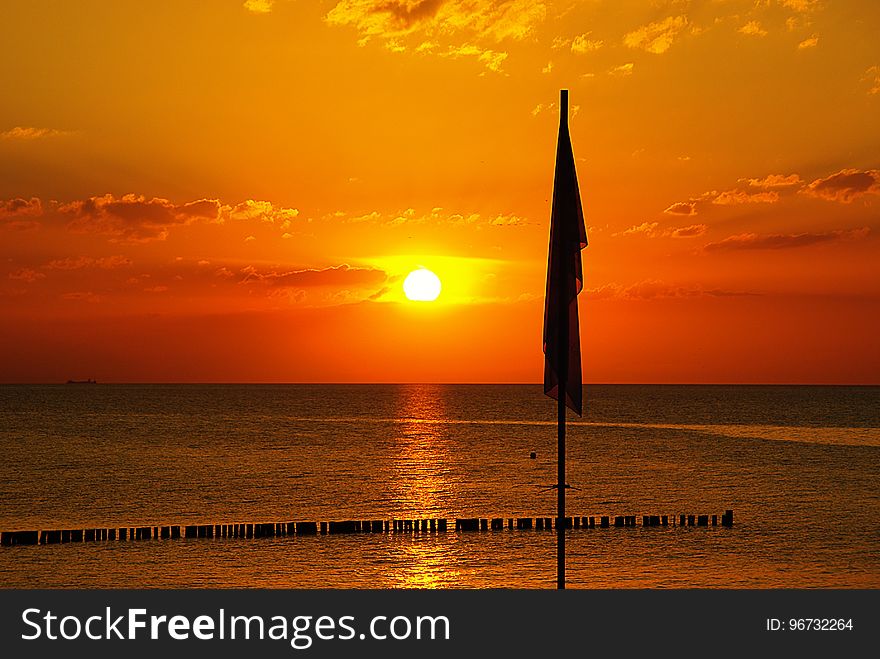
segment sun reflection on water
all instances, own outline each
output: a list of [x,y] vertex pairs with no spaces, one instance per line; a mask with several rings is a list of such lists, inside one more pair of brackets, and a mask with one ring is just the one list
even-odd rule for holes
[[[389,487],[400,517],[414,519],[448,517],[450,497],[455,486],[450,477],[454,449],[445,423],[447,407],[442,386],[429,384],[401,385],[394,429],[394,447],[395,455]],[[437,588],[457,579],[453,551],[454,543],[433,541],[434,534],[419,532],[415,535],[401,537],[399,548],[406,565],[399,573],[398,586],[408,588]]]

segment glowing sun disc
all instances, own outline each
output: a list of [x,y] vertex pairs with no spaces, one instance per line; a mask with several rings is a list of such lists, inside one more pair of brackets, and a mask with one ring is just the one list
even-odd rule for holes
[[410,301],[434,301],[439,295],[441,291],[441,283],[436,274],[425,268],[412,271],[405,279],[403,285],[404,294]]

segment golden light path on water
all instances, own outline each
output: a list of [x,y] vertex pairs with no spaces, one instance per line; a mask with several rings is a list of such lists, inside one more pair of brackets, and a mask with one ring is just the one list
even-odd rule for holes
[[[400,418],[393,420],[397,425],[394,448],[396,455],[392,463],[394,474],[387,480],[393,498],[403,508],[422,513],[446,514],[442,493],[455,489],[447,478],[449,469],[445,465],[452,463],[444,427],[445,403],[439,385],[426,385],[418,388],[401,388],[399,395]],[[412,588],[436,588],[451,580],[456,581],[460,576],[452,555],[452,545],[448,543],[430,543],[413,534],[400,538],[400,550],[407,558],[404,569],[395,572],[397,587]],[[438,391],[429,391],[434,386]]]
[[[648,424],[644,423],[567,421],[567,425],[582,427],[657,429],[666,430],[681,430],[725,437],[847,446],[871,446],[880,447],[880,428],[868,427],[815,427],[764,425],[714,424]],[[556,421],[484,420],[465,420],[423,417],[379,418],[352,417],[344,418],[287,417],[291,421],[320,423],[333,422],[378,424],[385,423],[401,423],[411,425],[499,425],[522,426],[556,426]],[[421,405],[427,404],[420,400]]]

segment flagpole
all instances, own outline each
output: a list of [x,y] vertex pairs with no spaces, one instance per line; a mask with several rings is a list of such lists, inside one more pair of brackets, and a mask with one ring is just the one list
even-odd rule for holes
[[[558,511],[557,518],[557,589],[565,589],[565,461],[566,403],[565,378],[562,374],[567,365],[564,359],[560,357],[560,368],[557,430],[558,428],[558,442],[557,487],[558,491],[557,504]],[[560,334],[568,335],[568,328],[566,323],[561,323]]]
[[[557,428],[558,432],[557,455],[557,589],[565,589],[565,466],[566,384],[568,376],[568,351],[569,347],[568,300],[564,293],[559,295],[559,317],[562,321],[559,325],[559,343],[557,371],[558,375],[558,403]],[[568,90],[563,88],[560,92],[560,122],[568,129]],[[560,281],[568,282],[569,272],[562,272]],[[568,260],[563,257],[562,264],[567,268]]]

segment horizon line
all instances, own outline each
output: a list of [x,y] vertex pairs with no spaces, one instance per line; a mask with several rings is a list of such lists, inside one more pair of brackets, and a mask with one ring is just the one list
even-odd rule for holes
[[[126,381],[118,380],[89,382],[85,380],[71,382],[54,380],[50,381],[16,381],[0,382],[0,386],[37,386],[83,384],[110,385],[185,385],[204,386],[208,385],[227,386],[240,386],[244,385],[261,386],[382,386],[420,385],[472,386],[542,386],[544,382],[506,382],[490,381],[468,382],[440,381],[341,381],[337,382],[323,381],[197,381]],[[769,382],[719,382],[585,382],[582,386],[757,386],[852,387],[880,387],[880,382],[793,382],[789,381]]]

